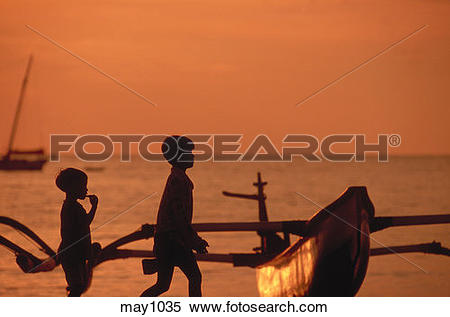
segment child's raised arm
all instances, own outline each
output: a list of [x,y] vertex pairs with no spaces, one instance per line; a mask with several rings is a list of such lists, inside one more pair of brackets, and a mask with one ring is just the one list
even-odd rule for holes
[[171,206],[170,210],[174,213],[170,216],[172,216],[172,220],[183,239],[184,244],[187,248],[196,250],[199,253],[207,253],[206,247],[209,246],[206,240],[202,239],[192,227],[191,223],[187,218],[187,208],[186,204],[180,196],[180,191],[174,191],[171,196]]
[[88,217],[88,223],[91,224],[93,220],[97,209],[98,201],[98,197],[95,195],[88,195],[85,197],[88,197],[92,206],[91,209],[87,215]]

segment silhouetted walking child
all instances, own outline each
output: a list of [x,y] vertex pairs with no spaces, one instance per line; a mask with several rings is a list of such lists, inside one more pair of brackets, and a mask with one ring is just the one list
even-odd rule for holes
[[[73,297],[79,296],[86,291],[89,286],[92,275],[92,269],[89,262],[92,253],[91,242],[90,225],[93,220],[97,208],[98,200],[97,196],[93,195],[87,195],[87,185],[88,177],[83,171],[72,168],[68,168],[61,171],[56,178],[56,186],[67,194],[62,206],[61,213],[61,236],[62,240],[58,250],[58,252],[65,275],[68,286],[68,296]],[[77,200],[86,198],[88,197],[92,206],[88,214],[83,207]]]
[[158,211],[156,231],[154,239],[154,251],[157,261],[157,283],[143,292],[140,296],[158,296],[168,290],[170,286],[175,266],[178,266],[189,280],[189,296],[201,296],[201,274],[192,249],[199,253],[207,253],[206,247],[209,246],[207,242],[198,236],[191,226],[193,211],[193,183],[185,173],[186,169],[193,167],[194,159],[192,152],[194,145],[189,138],[182,136],[173,136],[165,139],[161,149],[165,158],[172,166],[171,173],[168,178]]

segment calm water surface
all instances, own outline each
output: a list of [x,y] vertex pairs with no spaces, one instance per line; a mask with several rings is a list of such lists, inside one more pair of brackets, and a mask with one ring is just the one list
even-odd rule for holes
[[[387,163],[377,163],[373,158],[364,163],[307,163],[302,160],[289,163],[199,163],[188,173],[194,183],[194,222],[257,221],[257,202],[222,197],[222,190],[254,194],[255,189],[252,185],[258,170],[269,183],[266,189],[269,220],[307,219],[319,210],[315,205],[294,193],[299,191],[323,207],[337,198],[350,185],[365,185],[376,208],[376,215],[408,215],[450,212],[450,157],[394,157]],[[89,172],[89,191],[100,196],[99,208],[91,229],[100,226],[141,199],[156,191],[155,195],[92,233],[93,240],[105,245],[117,238],[134,231],[144,223],[154,223],[161,193],[169,170],[168,164],[143,162],[138,159],[131,163],[122,163],[115,159],[103,164],[104,170]],[[64,197],[54,184],[54,177],[60,168],[70,166],[84,169],[87,164],[70,159],[61,162],[47,164],[42,172],[0,172],[0,215],[9,216],[26,224],[56,250],[59,243],[59,212]],[[390,255],[371,258],[367,275],[358,296],[450,296],[450,259],[443,256],[419,254],[405,254],[408,259],[424,269],[425,273],[399,256]],[[65,296],[65,281],[63,271],[59,267],[51,272],[35,274],[23,274],[16,264],[14,255],[0,246],[0,296]],[[85,296],[136,296],[155,281],[155,276],[143,276],[139,259],[109,261],[96,268],[92,285]],[[203,274],[203,291],[205,296],[258,296],[254,269],[247,268],[233,268],[230,264],[203,263],[199,264]],[[397,245],[438,241],[450,247],[450,225],[432,225],[428,226],[388,229],[373,235],[376,240],[386,245]],[[259,243],[258,235],[251,233],[203,233],[210,245],[209,251],[213,253],[248,252]],[[165,296],[187,296],[187,279],[176,269],[171,289]],[[0,225],[0,233],[34,253],[41,255],[36,247],[10,228]],[[152,239],[127,245],[137,249],[152,248],[153,243]],[[377,247],[376,242],[372,241],[372,247]]]

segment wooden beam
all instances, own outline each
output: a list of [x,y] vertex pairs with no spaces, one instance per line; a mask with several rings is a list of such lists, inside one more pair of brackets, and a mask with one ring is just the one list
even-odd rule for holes
[[258,196],[253,194],[245,194],[233,193],[225,191],[222,191],[223,195],[230,197],[233,197],[247,199],[258,200]]
[[305,233],[307,221],[300,221],[289,221],[267,222],[245,222],[223,223],[196,223],[192,224],[193,229],[198,232],[207,232],[248,231],[260,231],[281,232],[285,232],[298,235],[302,235]]
[[[274,257],[269,257],[259,254],[252,253],[234,254],[215,254],[209,253],[207,254],[195,254],[197,261],[199,261],[225,263],[234,264],[232,265],[236,267],[240,266],[240,267],[244,266],[254,268],[268,261]],[[144,274],[153,274],[157,272],[157,261],[153,258],[149,259],[143,260],[143,268]],[[129,251],[134,252],[137,256],[140,252],[144,252],[146,251],[132,250],[120,250],[123,251]]]
[[437,242],[431,242],[433,243],[420,244],[410,245],[396,246],[377,248],[370,249],[370,255],[373,256],[392,254],[399,253],[405,253],[420,252],[434,254],[445,255],[450,256],[450,250],[447,248],[441,246],[441,243]]
[[11,218],[4,216],[0,216],[0,224],[3,224],[9,226],[14,229],[24,234],[29,237],[40,246],[45,253],[50,256],[55,256],[56,254],[54,250],[49,246],[34,232],[26,226],[19,222]]
[[401,226],[421,225],[436,224],[441,224],[450,223],[450,214],[438,214],[436,215],[430,215],[408,216],[404,216],[382,217],[376,217],[371,221],[370,228],[371,232],[376,232],[390,227]]

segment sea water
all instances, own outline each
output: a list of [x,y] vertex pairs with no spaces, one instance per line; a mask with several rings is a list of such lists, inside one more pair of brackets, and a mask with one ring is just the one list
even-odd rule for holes
[[[194,222],[240,222],[258,220],[257,202],[222,196],[222,190],[252,194],[257,190],[253,185],[258,170],[268,184],[265,188],[269,221],[309,219],[316,211],[334,201],[348,186],[367,186],[377,216],[396,216],[446,213],[450,212],[450,157],[391,157],[388,163],[380,163],[373,157],[364,162],[336,163],[327,162],[309,163],[297,158],[294,162],[228,163],[197,163],[188,173],[194,184]],[[99,242],[104,246],[118,238],[139,229],[143,223],[155,223],[158,205],[170,169],[167,163],[150,163],[134,157],[130,163],[121,163],[117,157],[94,166],[100,169],[87,171],[89,192],[99,196],[99,204],[97,214],[91,226],[93,241]],[[54,184],[55,175],[63,167],[75,167],[83,169],[94,165],[65,157],[60,163],[48,163],[41,172],[0,172],[0,215],[11,217],[23,223],[33,230],[55,250],[60,242],[60,226],[59,213],[64,196]],[[450,296],[450,259],[444,256],[415,253],[378,256],[370,259],[368,271],[358,296]],[[0,246],[0,296],[66,296],[66,283],[62,269],[58,266],[54,271],[34,274],[24,274],[15,263],[15,255]],[[156,281],[156,276],[146,276],[142,274],[141,259],[124,259],[105,262],[95,269],[92,284],[85,296],[137,296]],[[242,267],[234,268],[231,264],[200,262],[203,278],[203,296],[258,296],[254,269]],[[390,246],[438,241],[450,248],[450,225],[428,225],[421,226],[390,228],[372,235],[371,247],[380,247],[379,243]],[[256,233],[200,233],[210,244],[209,253],[250,252],[261,243]],[[0,234],[42,258],[46,257],[35,246],[11,228],[0,224]],[[187,296],[187,279],[176,269],[171,287],[165,296]],[[123,246],[134,249],[153,249],[153,239]],[[138,202],[152,194],[151,197],[134,206]],[[87,199],[83,204],[88,209]],[[309,198],[304,199],[297,192]]]

